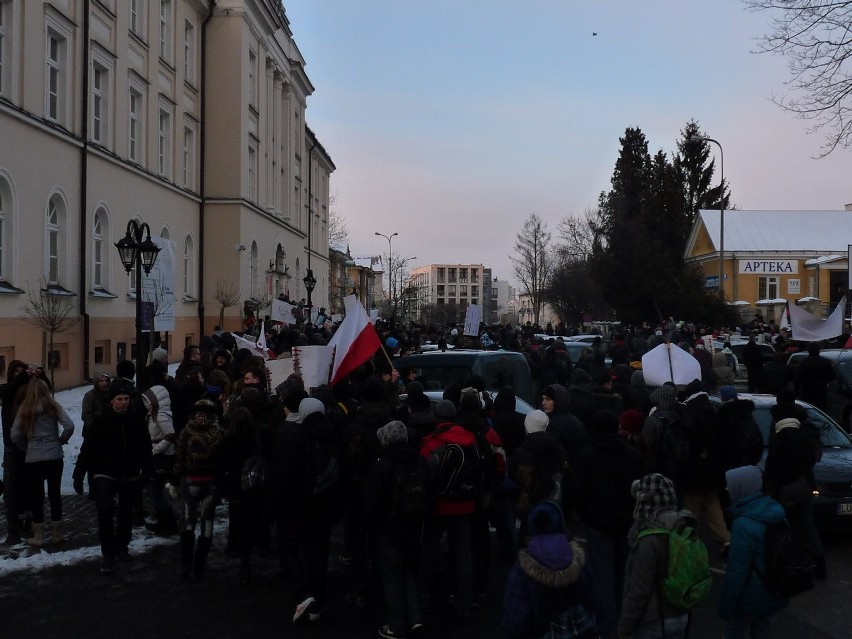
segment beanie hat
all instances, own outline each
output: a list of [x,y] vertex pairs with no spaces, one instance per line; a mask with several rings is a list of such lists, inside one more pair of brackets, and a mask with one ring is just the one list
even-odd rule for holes
[[595,435],[613,435],[617,433],[619,425],[619,419],[613,411],[605,409],[595,411],[592,419],[591,430]]
[[300,390],[304,391],[304,386],[302,381],[298,376],[292,375],[275,387],[275,392],[282,401],[286,401],[287,397],[294,392]]
[[728,470],[725,474],[727,488],[732,504],[748,496],[761,493],[763,489],[763,474],[761,470],[755,466],[751,465]]
[[218,411],[216,405],[212,400],[206,399],[201,399],[194,404],[191,413],[194,414],[199,412],[207,414],[211,414],[218,417]]
[[693,395],[704,391],[704,387],[700,379],[694,379],[686,386],[685,391],[686,396],[689,397]]
[[385,343],[389,348],[394,349],[398,346],[399,343],[398,340],[393,337],[388,337],[385,341]]
[[131,379],[135,376],[136,370],[135,364],[130,360],[123,360],[116,365],[116,372],[118,377],[122,377],[127,379]]
[[455,405],[450,401],[445,399],[440,401],[439,401],[435,409],[436,417],[447,420],[455,418],[457,413]]
[[673,510],[677,508],[677,496],[672,481],[667,477],[658,473],[652,473],[632,482],[631,493],[636,501],[633,512],[635,521],[650,521],[655,519],[658,512],[668,510]]
[[544,432],[549,424],[549,416],[541,410],[534,410],[527,415],[524,420],[524,426],[527,433]]
[[560,507],[555,502],[549,501],[543,501],[532,508],[527,519],[527,527],[531,535],[540,535],[564,532],[563,516]]
[[153,349],[152,356],[152,360],[158,361],[164,364],[168,364],[168,354],[167,350],[161,347]]
[[652,392],[649,397],[651,402],[661,408],[670,408],[676,401],[676,387],[672,384],[667,382]]
[[381,446],[385,448],[393,444],[407,443],[408,439],[408,432],[404,423],[400,421],[396,420],[390,422],[376,430],[378,440]]
[[111,400],[120,395],[130,395],[133,390],[133,386],[127,381],[123,379],[115,379],[110,384],[107,391],[108,397]]
[[459,412],[479,412],[484,407],[478,391],[472,387],[467,387],[462,390],[459,402]]
[[421,383],[417,381],[412,381],[406,385],[405,390],[407,397],[407,403],[411,409],[425,409],[430,407],[430,401],[429,397],[425,395],[423,387]]
[[733,386],[727,385],[720,388],[720,399],[724,402],[737,399],[738,395],[735,387]]
[[288,393],[283,400],[284,407],[292,413],[298,412],[301,401],[309,396],[303,388],[300,388]]
[[622,413],[619,418],[619,422],[621,430],[628,433],[638,435],[640,434],[642,429],[644,420],[642,415],[637,409],[631,409]]

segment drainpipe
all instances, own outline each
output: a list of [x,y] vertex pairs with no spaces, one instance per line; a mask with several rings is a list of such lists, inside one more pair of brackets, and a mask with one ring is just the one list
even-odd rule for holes
[[82,371],[84,380],[92,381],[90,370],[90,317],[87,311],[86,273],[88,240],[87,227],[88,208],[87,197],[88,139],[89,77],[89,72],[91,65],[89,36],[90,38],[90,0],[84,1],[83,48],[83,59],[81,85],[81,112],[82,116],[81,129],[82,147],[81,152],[80,189],[80,231],[79,254],[79,311],[83,324],[83,348]]
[[206,86],[207,68],[206,63],[207,41],[207,32],[208,24],[213,15],[216,0],[210,0],[209,12],[202,25],[201,44],[201,84],[200,88],[201,94],[200,121],[201,135],[199,152],[200,156],[199,169],[199,193],[200,197],[199,210],[199,242],[198,297],[199,339],[205,334],[204,280],[205,246],[205,200],[206,196],[205,165],[206,133]]
[[312,210],[312,153],[319,143],[315,141],[309,152],[309,168],[308,191],[308,240],[307,271],[311,270],[311,248]]

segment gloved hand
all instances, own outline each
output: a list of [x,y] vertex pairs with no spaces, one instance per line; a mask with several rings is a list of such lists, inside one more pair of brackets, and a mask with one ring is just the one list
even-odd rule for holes
[[165,487],[168,491],[172,499],[177,499],[178,497],[178,488],[170,483],[166,483]]
[[82,495],[84,491],[84,483],[82,478],[73,478],[73,488],[77,495]]

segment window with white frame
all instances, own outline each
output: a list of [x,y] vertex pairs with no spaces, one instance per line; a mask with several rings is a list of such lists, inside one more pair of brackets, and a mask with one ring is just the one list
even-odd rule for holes
[[9,256],[8,252],[11,248],[9,241],[11,236],[10,232],[11,206],[12,200],[9,186],[5,179],[0,176],[0,279],[5,280],[9,280],[11,276],[10,269],[6,266]]
[[248,84],[249,82],[248,90],[249,106],[256,106],[257,94],[257,54],[251,49],[249,49],[249,55]]
[[162,104],[161,103],[158,116],[158,174],[164,177],[171,177],[171,163],[173,138],[172,131],[172,109]]
[[159,25],[160,23],[160,43],[159,45],[160,57],[167,62],[171,62],[172,56],[172,50],[173,26],[172,15],[173,9],[171,0],[160,0]]
[[147,29],[147,12],[148,0],[129,0],[130,27],[130,31],[140,38],[144,39]]
[[762,276],[758,278],[758,299],[777,299],[779,296],[779,276]]
[[183,178],[182,183],[185,188],[190,189],[194,189],[195,157],[195,134],[193,126],[185,125],[183,136]]
[[108,274],[107,270],[108,260],[108,243],[109,237],[108,220],[106,212],[103,208],[99,208],[95,214],[93,222],[93,231],[92,240],[93,244],[92,255],[93,262],[92,267],[92,285],[95,290],[107,288],[108,280]]
[[93,141],[106,145],[108,135],[109,99],[109,70],[96,61],[93,61],[92,76],[92,106],[91,137]]
[[248,197],[251,202],[257,202],[258,196],[258,155],[257,142],[254,138],[250,138],[248,150],[248,160],[247,164],[248,176]]
[[259,278],[258,247],[256,242],[252,242],[250,256],[249,270],[250,280],[250,298],[259,299]]
[[184,77],[187,82],[195,85],[195,29],[193,23],[187,19],[184,26]]
[[128,158],[132,161],[139,163],[144,163],[145,157],[145,141],[146,137],[145,124],[145,103],[144,82],[131,75],[128,97]]
[[46,235],[46,253],[45,276],[46,283],[50,285],[56,285],[60,283],[62,260],[61,250],[62,234],[62,228],[64,220],[64,205],[59,195],[53,195],[48,202],[45,231]]
[[183,255],[184,275],[184,294],[190,297],[194,297],[195,291],[194,268],[194,255],[193,242],[191,236],[187,235],[185,239]]
[[48,29],[46,45],[46,114],[47,118],[61,124],[65,124],[67,99],[66,92],[68,71],[67,66],[67,39],[54,30]]
[[11,92],[12,46],[11,13],[12,3],[6,0],[0,0],[0,95],[7,95]]

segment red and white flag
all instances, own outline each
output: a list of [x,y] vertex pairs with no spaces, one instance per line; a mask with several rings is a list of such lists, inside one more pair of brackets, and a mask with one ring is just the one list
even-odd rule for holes
[[369,359],[381,346],[380,339],[364,308],[358,301],[357,296],[351,295],[344,298],[345,318],[329,343],[330,347],[336,347],[332,369],[331,384],[332,386]]

